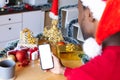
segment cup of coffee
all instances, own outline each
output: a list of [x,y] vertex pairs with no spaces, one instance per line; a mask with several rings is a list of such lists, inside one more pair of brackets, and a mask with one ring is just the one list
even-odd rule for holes
[[8,80],[14,77],[15,75],[15,62],[12,60],[4,60],[0,62],[0,80]]

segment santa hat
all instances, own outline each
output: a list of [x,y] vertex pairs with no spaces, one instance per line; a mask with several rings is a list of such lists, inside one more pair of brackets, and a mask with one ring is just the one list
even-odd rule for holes
[[100,20],[102,14],[104,10],[105,6],[106,5],[105,0],[81,0],[83,5],[89,8],[93,14],[93,17],[98,20]]
[[52,0],[52,5],[51,10],[49,14],[50,18],[54,19],[58,19],[58,0]]
[[108,0],[107,4],[102,16],[97,29],[96,32],[96,40],[98,44],[102,44],[102,43],[104,40],[112,35],[117,34],[115,33],[120,32],[120,0]]

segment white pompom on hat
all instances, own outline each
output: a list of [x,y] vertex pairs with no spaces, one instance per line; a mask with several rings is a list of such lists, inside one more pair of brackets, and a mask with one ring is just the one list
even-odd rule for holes
[[58,0],[52,0],[52,6],[49,14],[50,18],[55,19],[59,20],[58,19]]
[[85,41],[83,45],[83,51],[89,58],[93,58],[101,54],[102,50],[102,46],[97,44],[96,40],[93,38],[91,37],[86,40]]
[[91,11],[93,13],[93,17],[99,21],[101,17],[103,12],[106,5],[105,0],[81,0],[84,6],[88,7]]

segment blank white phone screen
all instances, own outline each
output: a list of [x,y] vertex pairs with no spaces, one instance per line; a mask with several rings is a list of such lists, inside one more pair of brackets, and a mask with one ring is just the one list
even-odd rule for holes
[[50,46],[49,44],[42,44],[44,45],[39,45],[40,58],[41,66],[42,69],[48,69],[53,68],[53,62],[52,55],[51,51]]

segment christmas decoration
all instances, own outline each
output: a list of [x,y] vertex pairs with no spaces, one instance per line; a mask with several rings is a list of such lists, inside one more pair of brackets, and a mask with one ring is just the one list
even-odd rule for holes
[[50,29],[47,29],[47,27],[44,28],[43,36],[47,37],[49,41],[55,43],[61,41],[63,41],[64,40],[61,32],[58,28],[57,26],[58,24],[58,0],[53,0],[52,3],[52,5],[49,15],[52,20],[52,24],[51,22],[52,26],[51,24]]
[[76,50],[76,46],[74,44],[70,43],[66,45],[66,51],[70,52],[71,51],[75,51]]
[[16,53],[16,57],[17,61],[22,62],[26,59],[27,59],[27,53],[26,52],[22,50],[18,50]]
[[[16,50],[11,50],[7,52],[7,58],[10,59],[11,58],[12,59],[14,55],[15,58],[15,61],[18,62],[19,62],[19,66],[26,66],[30,63],[29,62],[27,51],[30,49],[28,48],[22,48],[24,49]],[[12,54],[13,56],[11,56]]]
[[56,45],[65,45],[65,42],[61,41],[56,43],[58,44]]
[[57,26],[58,21],[56,20],[52,20],[52,25],[49,30],[48,28],[47,30],[47,27],[44,28],[43,36],[47,37],[50,42],[56,43],[62,41],[64,41],[61,31],[61,30],[58,29]]
[[65,45],[57,45],[57,54],[58,52],[57,56],[61,59],[65,59],[69,60],[67,59],[72,60],[76,60],[80,59],[79,56],[79,55],[83,53],[82,51],[82,47],[79,45],[74,44],[70,43],[66,43]]
[[50,18],[58,20],[58,0],[54,0],[52,1],[52,5],[51,9],[50,14],[49,13]]
[[31,60],[36,60],[40,57],[39,56],[38,48],[36,47],[32,48],[31,47],[28,51],[28,58]]
[[18,46],[22,46],[31,47],[36,47],[38,43],[38,39],[34,37],[32,32],[27,28],[23,29],[20,33],[20,40],[18,44]]
[[33,10],[32,6],[31,6],[28,4],[26,2],[24,6],[26,10]]

